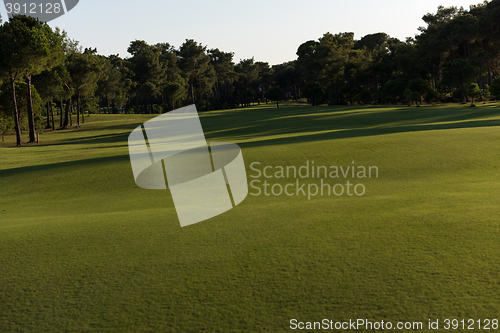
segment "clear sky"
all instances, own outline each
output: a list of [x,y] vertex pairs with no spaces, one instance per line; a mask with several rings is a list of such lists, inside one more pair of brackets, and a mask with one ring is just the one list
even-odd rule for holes
[[[258,61],[264,61],[272,65],[296,59],[296,51],[299,45],[308,40],[316,40],[325,33],[354,32],[356,40],[367,34],[382,32],[403,40],[407,37],[414,37],[419,26],[423,25],[422,16],[429,12],[435,13],[439,5],[464,7],[468,9],[470,4],[480,2],[471,0],[381,0],[375,1],[361,0],[339,1],[313,0],[255,0],[251,1],[231,0],[212,1],[202,0],[169,1],[149,0],[134,1],[129,0],[80,0],[79,4],[67,14],[49,23],[53,28],[57,26],[67,31],[70,37],[79,41],[81,46],[97,48],[100,55],[118,54],[123,58],[131,56],[126,51],[131,41],[138,39],[153,44],[166,41],[177,48],[187,39],[193,39],[209,48],[218,48],[223,51],[235,53],[234,62],[253,57]],[[7,17],[5,7],[0,5],[3,20]]]

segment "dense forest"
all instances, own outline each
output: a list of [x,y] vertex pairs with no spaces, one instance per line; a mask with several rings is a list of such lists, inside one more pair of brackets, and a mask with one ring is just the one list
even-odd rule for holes
[[272,101],[305,99],[313,105],[328,104],[409,104],[459,102],[481,99],[500,98],[500,0],[494,0],[476,5],[471,5],[469,9],[439,6],[435,14],[428,13],[422,18],[425,23],[415,37],[402,41],[382,33],[371,34],[356,40],[352,32],[334,34],[326,33],[317,40],[306,41],[298,47],[296,60],[273,66],[253,59],[245,59],[235,63],[233,53],[209,48],[189,38],[178,49],[168,43],[151,45],[141,40],[132,41],[128,48],[129,58],[99,55],[96,49],[81,47],[63,31],[50,28],[47,24],[27,16],[16,16],[5,22],[0,22],[0,134],[4,135],[16,131],[17,145],[21,145],[21,132],[27,130],[31,142],[35,141],[36,132],[42,129],[64,129],[82,126],[88,113],[162,113],[178,107],[195,103],[199,111],[240,107]]

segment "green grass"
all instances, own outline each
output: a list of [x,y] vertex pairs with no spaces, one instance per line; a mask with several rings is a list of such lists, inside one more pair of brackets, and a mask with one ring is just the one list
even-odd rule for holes
[[[8,136],[0,151],[0,332],[289,332],[291,319],[302,321],[365,319],[376,321],[420,321],[452,319],[500,319],[500,107],[496,104],[480,104],[475,108],[454,105],[429,107],[310,107],[288,104],[277,110],[274,105],[203,113],[201,119],[208,140],[235,142],[242,148],[248,175],[256,174],[248,168],[253,161],[264,165],[301,166],[308,160],[318,165],[357,166],[379,166],[379,179],[351,180],[366,185],[365,196],[316,196],[309,200],[303,196],[248,196],[239,206],[219,216],[181,229],[169,191],[143,190],[135,185],[128,155],[127,138],[131,130],[152,116],[140,115],[91,115],[80,130],[42,133],[42,144],[13,147],[14,137]],[[269,179],[284,186],[290,179]]]

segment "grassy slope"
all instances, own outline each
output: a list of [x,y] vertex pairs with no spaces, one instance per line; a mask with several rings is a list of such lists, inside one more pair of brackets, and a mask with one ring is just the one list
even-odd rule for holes
[[368,191],[364,197],[298,197],[250,196],[235,209],[213,219],[180,229],[169,191],[146,191],[135,186],[128,157],[127,134],[149,116],[92,115],[81,131],[42,134],[42,145],[0,148],[0,332],[116,331],[129,332],[258,331],[274,332],[289,331],[289,322],[293,317],[303,321],[366,319],[377,321],[406,321],[453,318],[497,318],[500,305],[500,204],[500,153],[500,108],[492,103],[475,108],[452,106],[409,108],[296,107],[289,105],[279,110],[269,107],[204,113],[200,119],[209,140],[237,142],[242,148],[247,167],[256,160],[264,165],[302,165],[314,159],[316,165],[378,165],[380,178],[363,181]]

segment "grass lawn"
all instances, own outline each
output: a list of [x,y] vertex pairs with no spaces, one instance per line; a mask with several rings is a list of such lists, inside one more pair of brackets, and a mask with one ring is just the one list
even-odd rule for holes
[[[458,105],[414,107],[308,107],[289,103],[277,110],[274,104],[251,108],[201,113],[201,121],[208,140],[236,142],[242,149],[248,176],[257,174],[249,166],[256,161],[263,166],[303,166],[308,162],[326,166],[378,166],[379,178],[347,180],[365,185],[364,196],[302,196],[249,195],[239,206],[217,217],[181,229],[169,191],[139,189],[134,183],[127,147],[128,134],[152,115],[90,115],[80,130],[42,133],[40,144],[14,147],[14,136],[7,137],[0,149],[0,332],[290,332],[290,319],[306,322],[327,319],[335,321],[363,319],[388,322],[440,320],[440,332],[446,319],[500,319],[500,108],[498,103],[479,104],[474,108]],[[272,178],[267,182],[283,186],[296,180]],[[302,179],[303,184],[318,183],[319,179]],[[328,179],[330,183],[345,183],[345,179]]]

